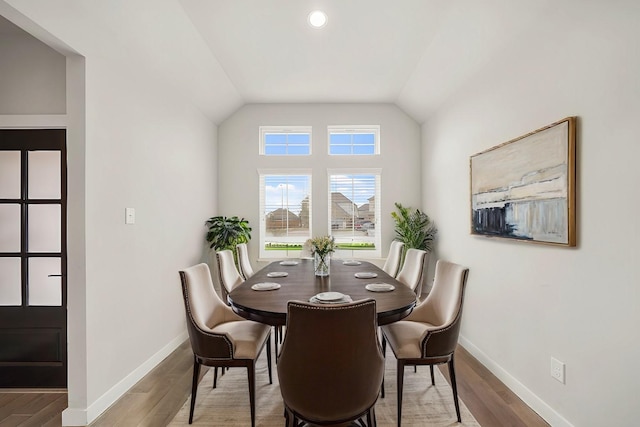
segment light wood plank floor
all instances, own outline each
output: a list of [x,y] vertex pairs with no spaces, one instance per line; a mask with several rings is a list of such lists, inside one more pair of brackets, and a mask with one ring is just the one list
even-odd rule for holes
[[[146,426],[161,427],[169,423],[189,396],[192,371],[192,354],[188,340],[176,350],[121,398],[99,418],[90,425],[94,427],[121,426]],[[482,426],[541,427],[549,426],[543,420],[463,348],[459,347],[456,353],[456,372],[458,380],[459,396]],[[61,426],[61,412],[67,405],[67,393],[57,392],[40,393],[36,392],[0,392],[0,426],[41,427]],[[444,375],[448,378],[446,369],[440,368]]]

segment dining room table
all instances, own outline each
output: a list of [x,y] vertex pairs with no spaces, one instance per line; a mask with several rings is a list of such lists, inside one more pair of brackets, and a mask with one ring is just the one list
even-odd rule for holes
[[247,319],[274,326],[286,326],[288,301],[302,301],[323,304],[334,304],[371,298],[376,301],[377,319],[380,326],[403,319],[412,311],[417,301],[416,294],[405,285],[395,279],[373,263],[361,260],[345,260],[333,258],[330,262],[330,272],[328,276],[315,276],[313,259],[300,258],[274,261],[258,271],[252,276],[229,293],[228,302],[235,313]]

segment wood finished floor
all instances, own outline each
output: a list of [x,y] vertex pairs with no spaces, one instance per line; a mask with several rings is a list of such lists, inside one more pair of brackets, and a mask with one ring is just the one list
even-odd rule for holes
[[[100,417],[92,423],[90,427],[123,426],[142,426],[161,427],[169,423],[189,396],[192,371],[192,354],[188,340],[177,349],[122,397]],[[543,427],[549,425],[526,405],[492,374],[463,348],[459,347],[456,353],[456,372],[460,397],[481,425],[487,427],[509,426],[514,427]],[[18,426],[22,427],[61,426],[61,412],[67,405],[67,393],[57,392],[38,393],[8,392],[0,392],[0,427]],[[440,368],[447,379],[446,369]]]

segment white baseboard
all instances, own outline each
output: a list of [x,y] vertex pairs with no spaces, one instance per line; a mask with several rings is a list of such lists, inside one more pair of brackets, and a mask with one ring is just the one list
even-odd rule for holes
[[533,410],[541,416],[546,422],[555,427],[575,427],[571,423],[536,395],[523,384],[510,374],[467,339],[460,335],[459,341],[461,345],[502,382],[521,399]]
[[97,418],[141,379],[184,342],[188,337],[186,330],[171,341],[141,365],[124,378],[94,402],[87,408],[66,408],[62,413],[62,426],[86,426]]

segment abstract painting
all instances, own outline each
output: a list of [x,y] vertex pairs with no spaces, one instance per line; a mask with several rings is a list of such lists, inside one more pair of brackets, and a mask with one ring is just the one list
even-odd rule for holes
[[471,234],[499,237],[518,240],[568,246],[576,246],[575,182],[576,178],[575,154],[576,146],[576,117],[570,117],[472,156],[470,160],[471,180]]

